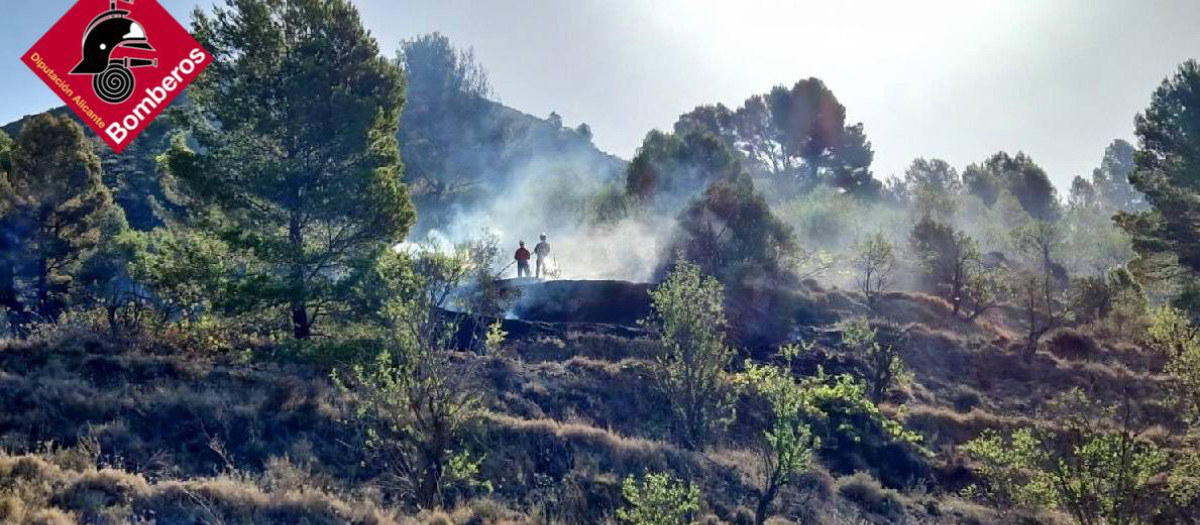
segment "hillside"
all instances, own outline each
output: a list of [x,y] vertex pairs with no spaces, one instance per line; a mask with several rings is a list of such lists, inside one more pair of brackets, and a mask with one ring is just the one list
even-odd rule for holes
[[[405,175],[421,213],[417,234],[452,223],[457,213],[474,206],[528,171],[552,172],[566,165],[574,172],[603,183],[615,181],[623,172],[625,161],[596,149],[587,136],[547,119],[538,118],[497,102],[480,97],[470,100],[469,110],[457,112],[440,111],[442,102],[435,103],[438,110],[425,117],[418,108],[429,108],[430,101],[410,98],[400,131],[401,157],[407,167]],[[103,164],[105,181],[124,210],[131,227],[144,231],[163,225],[164,208],[169,212],[173,205],[165,198],[155,158],[167,148],[174,128],[167,113],[151,123],[121,155],[116,155],[88,128],[87,132]],[[0,126],[0,130],[16,138],[28,117]],[[83,124],[63,106],[48,111],[53,114],[68,115]],[[175,105],[184,103],[182,96]]]
[[567,126],[557,112],[540,119],[499,103],[474,55],[437,32],[406,40],[388,57],[350,0],[236,0],[193,12],[193,34],[213,58],[176,109],[154,123],[122,156],[114,156],[61,108],[9,124],[0,140],[0,523],[18,525],[555,525],[776,525],[793,524],[1162,525],[1200,522],[1200,62],[1186,61],[1155,90],[1136,122],[1137,144],[1113,139],[1090,174],[1061,189],[1029,153],[1001,150],[959,168],[937,158],[914,158],[900,178],[876,179],[872,139],[825,81],[813,76],[753,91],[739,104],[703,104],[680,116],[669,131],[649,130],[629,163],[595,149],[588,124]]
[[[169,339],[114,340],[84,325],[48,336],[0,345],[1,401],[7,407],[0,420],[8,454],[0,460],[0,483],[21,497],[0,500],[0,518],[21,523],[38,516],[91,523],[155,515],[169,523],[215,522],[406,523],[413,511],[361,485],[379,474],[365,465],[355,426],[348,423],[349,404],[318,366],[225,354],[187,353]],[[736,430],[708,453],[695,453],[676,447],[668,439],[666,404],[650,385],[650,342],[637,325],[507,320],[510,341],[491,355],[459,354],[455,366],[483,371],[485,411],[466,439],[485,455],[478,474],[491,482],[491,490],[465,489],[462,508],[448,510],[449,520],[430,512],[416,516],[419,523],[595,523],[621,508],[620,479],[648,470],[675,472],[702,483],[712,517],[738,524],[750,518],[754,464],[738,444],[754,437]],[[902,420],[921,434],[930,457],[913,456],[869,437],[860,443],[829,444],[819,467],[781,496],[778,517],[813,523],[1003,523],[995,513],[952,496],[973,478],[954,458],[953,447],[977,435],[984,427],[1016,423],[1053,393],[1076,387],[1157,389],[1156,373],[1125,351],[1098,347],[1087,355],[1040,354],[1031,365],[1013,368],[1004,325],[957,334],[963,326],[945,324],[945,304],[920,295],[892,294],[883,306],[908,311],[914,324],[903,354],[917,379],[895,402],[906,402]],[[836,325],[802,326],[802,330],[826,334],[807,368],[854,369],[856,359],[838,349]],[[858,297],[835,291],[813,291],[807,299],[848,316],[866,309]],[[748,428],[764,414],[746,397],[734,428]],[[868,471],[894,485],[889,489],[855,471]]]

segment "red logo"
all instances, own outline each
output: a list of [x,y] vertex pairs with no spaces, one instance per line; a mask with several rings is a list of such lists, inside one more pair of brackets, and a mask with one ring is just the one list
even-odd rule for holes
[[193,81],[211,61],[211,57],[171,15],[154,0],[81,0],[80,0],[22,57],[23,61],[86,123],[118,154]]

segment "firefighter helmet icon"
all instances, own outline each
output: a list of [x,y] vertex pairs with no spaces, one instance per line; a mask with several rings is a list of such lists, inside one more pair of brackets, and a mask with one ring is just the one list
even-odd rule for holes
[[135,87],[135,79],[130,68],[157,66],[157,59],[127,57],[113,58],[113,52],[118,48],[129,48],[153,51],[143,26],[128,16],[131,12],[117,8],[118,1],[131,4],[135,0],[109,0],[109,10],[98,15],[87,27],[83,35],[82,59],[70,73],[74,75],[92,75],[94,89],[98,97],[110,104],[118,104],[129,99]]

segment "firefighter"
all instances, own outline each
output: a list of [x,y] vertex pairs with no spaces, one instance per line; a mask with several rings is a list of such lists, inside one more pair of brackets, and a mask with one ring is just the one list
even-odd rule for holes
[[519,242],[519,247],[516,251],[514,257],[517,264],[518,278],[530,276],[529,260],[531,255],[525,246],[525,242],[523,240]]
[[546,270],[545,264],[545,260],[548,256],[551,250],[549,243],[547,241],[547,235],[543,232],[540,236],[540,241],[535,247],[534,252],[536,256],[536,278],[543,278]]

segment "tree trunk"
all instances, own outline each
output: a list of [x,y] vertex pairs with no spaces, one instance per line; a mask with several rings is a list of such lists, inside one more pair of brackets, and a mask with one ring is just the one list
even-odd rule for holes
[[302,262],[304,255],[304,244],[303,233],[298,217],[293,216],[289,223],[289,241],[292,247],[294,260],[291,271],[292,288],[291,313],[293,328],[293,335],[295,339],[308,339],[311,335],[311,320],[307,311],[305,283],[305,268]]
[[311,325],[305,304],[301,301],[293,301],[292,308],[293,335],[295,339],[308,339],[311,335]]
[[38,263],[38,272],[35,291],[36,295],[36,313],[41,317],[43,321],[50,321],[55,319],[56,314],[52,305],[50,296],[49,267],[49,262],[43,257]]
[[8,321],[12,337],[24,337],[24,327],[28,320],[28,315],[25,304],[21,301],[16,287],[15,270],[10,262],[4,262],[0,267],[0,306],[8,310]]
[[424,474],[418,488],[418,501],[420,506],[425,509],[439,509],[443,507],[443,499],[441,483],[443,474],[443,460],[439,457],[432,457],[429,463],[424,470]]
[[779,488],[777,484],[772,484],[772,486],[760,496],[755,513],[755,525],[763,525],[768,517],[770,506],[777,494]]

